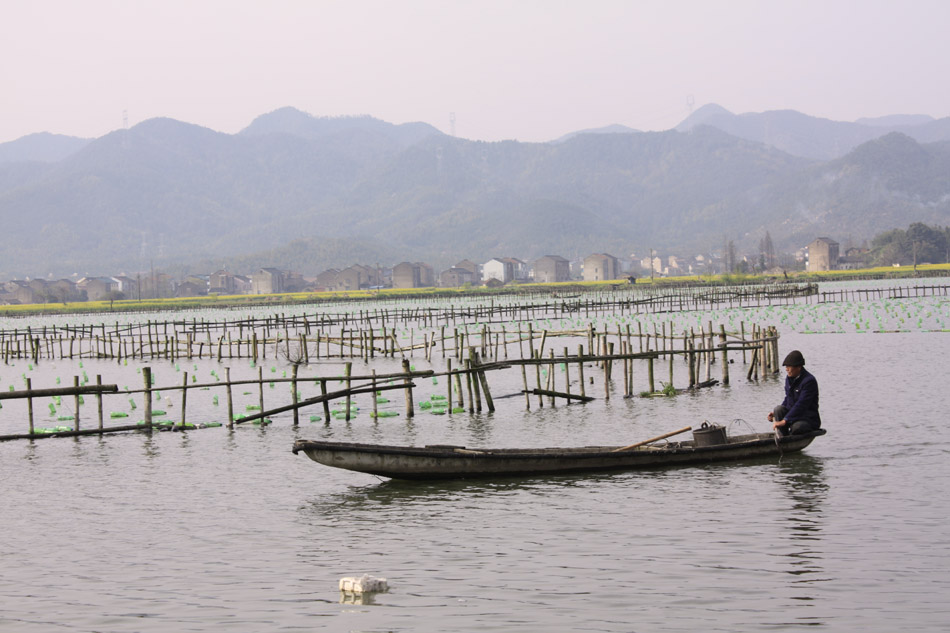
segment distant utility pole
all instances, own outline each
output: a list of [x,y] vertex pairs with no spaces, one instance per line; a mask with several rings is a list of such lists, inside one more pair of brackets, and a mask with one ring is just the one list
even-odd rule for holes
[[687,113],[687,118],[690,122],[689,123],[688,132],[692,134],[693,123],[690,119],[693,112],[694,104],[694,99],[693,95],[687,95],[686,99]]

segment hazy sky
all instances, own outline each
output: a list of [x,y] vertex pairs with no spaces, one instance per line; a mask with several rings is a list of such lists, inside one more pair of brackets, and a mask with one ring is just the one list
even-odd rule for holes
[[642,130],[668,130],[688,115],[688,96],[696,106],[715,102],[737,113],[789,108],[839,121],[904,112],[950,117],[950,0],[820,0],[816,1],[678,0],[329,1],[175,0],[0,0],[0,143],[41,131],[95,138],[122,126],[126,111],[129,126],[161,115],[231,133],[246,127],[256,116],[289,105],[318,116],[368,114],[390,122],[424,121],[450,133],[450,113],[456,113],[456,135],[471,139],[545,141],[572,131],[618,123]]

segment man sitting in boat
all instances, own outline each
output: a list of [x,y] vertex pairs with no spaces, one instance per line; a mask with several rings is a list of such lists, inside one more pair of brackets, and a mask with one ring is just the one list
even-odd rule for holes
[[772,428],[777,429],[784,435],[792,435],[808,433],[819,429],[821,425],[819,410],[819,391],[816,378],[804,368],[805,361],[801,352],[793,349],[783,361],[787,375],[785,386],[785,400],[768,414],[768,420],[773,422]]

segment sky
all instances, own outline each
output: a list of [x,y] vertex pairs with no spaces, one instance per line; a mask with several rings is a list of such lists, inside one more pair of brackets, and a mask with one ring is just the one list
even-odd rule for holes
[[370,115],[393,123],[424,121],[447,133],[460,137],[488,141],[548,141],[574,131],[618,124],[641,130],[664,130],[675,126],[700,106],[714,102],[737,114],[789,108],[814,116],[846,121],[892,114],[927,114],[939,119],[950,115],[950,3],[945,0],[575,0],[343,0],[0,0],[0,143],[41,131],[91,138],[156,117],[168,117],[227,133],[237,133],[260,115],[289,105],[316,116]]

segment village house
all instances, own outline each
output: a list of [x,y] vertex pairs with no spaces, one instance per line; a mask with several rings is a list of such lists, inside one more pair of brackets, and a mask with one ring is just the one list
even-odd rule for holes
[[41,296],[45,296],[47,292],[48,287],[48,283],[43,279],[38,278],[34,279],[30,279],[27,283],[28,286],[34,290],[34,292]]
[[170,276],[165,273],[160,273],[156,272],[143,277],[139,281],[139,286],[141,297],[146,299],[155,298],[162,298],[174,296],[175,292],[174,282]]
[[838,261],[838,269],[843,270],[849,270],[861,268],[867,266],[870,252],[868,248],[859,248],[853,247],[845,250],[845,255],[840,257]]
[[663,262],[660,256],[655,256],[651,257],[644,257],[640,263],[642,269],[648,274],[663,274]]
[[330,290],[341,291],[355,291],[361,288],[368,288],[371,284],[367,276],[367,272],[363,266],[355,265],[347,268],[339,272],[334,278],[334,283]]
[[688,262],[682,257],[675,255],[669,255],[667,258],[667,269],[666,273],[670,275],[679,275],[686,274],[691,270]]
[[207,284],[201,281],[197,281],[192,278],[191,280],[184,281],[177,286],[177,297],[196,297],[205,295],[206,293]]
[[137,286],[136,281],[125,275],[112,276],[112,280],[116,282],[116,291],[123,294],[121,295],[127,299],[131,299],[136,298],[137,292]]
[[432,287],[436,285],[435,280],[435,274],[434,269],[430,265],[423,262],[415,262],[415,265],[419,267],[420,273],[420,287]]
[[39,293],[26,281],[13,280],[3,284],[3,291],[0,295],[0,302],[5,304],[22,305],[40,303],[46,303],[45,295]]
[[376,267],[358,264],[352,266],[360,271],[362,279],[361,288],[369,288],[381,285],[379,269]]
[[252,294],[270,294],[279,293],[284,291],[284,277],[283,272],[275,268],[261,268],[258,272],[252,275]]
[[434,285],[434,276],[432,268],[427,264],[420,262],[402,262],[393,267],[392,272],[392,288],[407,288],[430,287]]
[[234,274],[234,290],[235,294],[250,294],[253,286],[252,279],[244,275]]
[[420,275],[420,271],[419,267],[412,263],[408,262],[402,262],[393,267],[393,288],[416,288],[421,286]]
[[570,264],[568,260],[560,256],[554,255],[546,255],[535,261],[534,268],[534,278],[535,282],[543,283],[562,282],[570,280]]
[[440,275],[440,286],[448,288],[457,288],[469,284],[475,284],[475,276],[473,272],[465,268],[453,267],[444,271]]
[[317,290],[323,291],[332,289],[335,283],[336,277],[340,271],[334,268],[330,268],[318,274],[315,281],[315,286]]
[[827,271],[836,269],[839,256],[839,243],[826,237],[818,237],[807,246],[807,257],[806,270],[810,272]]
[[116,292],[119,284],[110,278],[98,277],[88,278],[84,277],[77,282],[77,288],[84,292],[88,301],[96,301],[105,300],[111,292]]
[[[188,295],[191,296],[199,296],[206,295],[208,291],[210,277],[206,275],[188,275],[181,281],[184,283],[189,283],[195,286],[198,293],[197,295]],[[179,291],[178,296],[182,296]]]
[[209,293],[229,295],[236,293],[235,280],[235,276],[226,270],[219,270],[209,276]]
[[519,281],[523,282],[529,279],[529,265],[522,260],[515,258],[508,257],[503,259],[512,265],[512,277],[514,281]]
[[467,270],[471,272],[473,276],[472,283],[477,284],[481,282],[481,271],[479,265],[467,259],[464,259],[456,264],[453,268],[457,268]]
[[583,265],[583,279],[586,281],[597,281],[617,279],[621,276],[619,261],[616,257],[605,253],[596,253],[585,257]]
[[75,283],[68,279],[59,279],[48,284],[47,291],[51,301],[65,303],[73,301],[81,301],[83,298],[82,293],[78,291]]
[[494,258],[482,265],[482,277],[485,282],[492,279],[504,284],[508,283],[515,278],[515,264],[513,258]]
[[304,292],[309,285],[308,283],[301,273],[295,272],[290,272],[285,275],[284,290],[286,292]]

